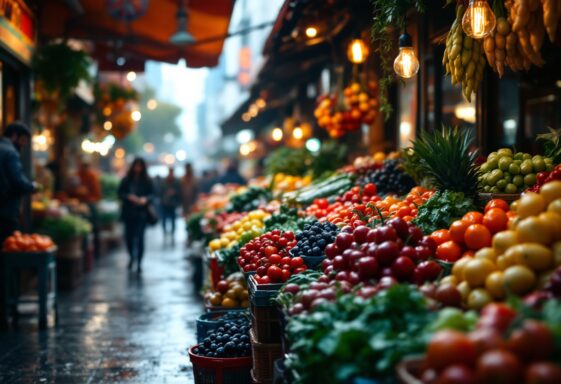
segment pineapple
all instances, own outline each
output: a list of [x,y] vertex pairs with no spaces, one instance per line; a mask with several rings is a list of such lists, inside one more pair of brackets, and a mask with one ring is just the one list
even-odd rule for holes
[[465,197],[473,197],[478,191],[478,182],[479,170],[475,163],[477,155],[476,151],[470,151],[470,145],[473,139],[470,131],[444,127],[440,130],[428,131],[422,131],[418,138],[412,143],[413,156],[408,156],[415,164],[410,165],[438,191],[447,190],[464,193]]

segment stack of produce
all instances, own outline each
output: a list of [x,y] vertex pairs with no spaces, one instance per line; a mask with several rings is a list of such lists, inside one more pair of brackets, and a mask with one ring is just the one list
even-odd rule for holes
[[208,300],[209,304],[213,307],[236,308],[240,307],[245,308],[249,307],[249,296],[245,279],[242,273],[234,273],[224,280],[221,280],[217,283],[215,292],[210,291],[205,294],[205,298]]
[[244,272],[256,272],[255,279],[258,284],[268,284],[285,282],[292,274],[296,274],[307,269],[303,259],[300,257],[291,257],[290,250],[296,246],[297,241],[293,232],[283,232],[279,230],[274,230],[248,242],[242,249],[241,247],[238,263]]
[[509,224],[509,229],[495,233],[490,245],[477,251],[474,256],[464,256],[453,265],[452,273],[455,278],[453,282],[461,293],[467,307],[478,309],[490,302],[503,300],[509,295],[525,295],[538,288],[542,288],[546,286],[552,270],[561,264],[561,259],[552,251],[558,248],[558,243],[561,239],[561,182],[552,182],[543,186],[539,194],[531,192],[523,194],[520,200],[513,203],[513,209],[517,216]]
[[16,230],[12,235],[5,239],[4,243],[2,245],[2,251],[7,252],[45,252],[53,249],[55,245],[50,237],[37,234],[23,234]]
[[227,249],[239,243],[243,244],[255,237],[259,236],[262,232],[265,225],[263,221],[271,215],[262,210],[256,210],[250,212],[239,220],[230,225],[226,226],[220,238],[209,241],[209,247],[212,252],[220,249]]
[[537,155],[532,157],[530,154],[521,152],[513,153],[511,149],[507,148],[501,148],[497,152],[493,152],[487,157],[487,161],[481,165],[480,170],[479,184],[484,192],[515,194],[535,185],[537,180],[536,174],[540,172],[553,170],[553,164],[552,159]]

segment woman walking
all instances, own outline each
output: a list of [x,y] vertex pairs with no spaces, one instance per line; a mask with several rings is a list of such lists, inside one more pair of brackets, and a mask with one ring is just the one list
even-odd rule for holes
[[144,235],[148,219],[148,210],[153,198],[154,192],[154,186],[148,175],[145,161],[141,158],[136,158],[131,165],[126,175],[121,182],[118,191],[119,198],[122,202],[122,218],[125,229],[125,239],[128,252],[130,257],[128,267],[130,271],[133,267],[134,260],[137,262],[137,272],[141,273],[141,264],[144,251]]

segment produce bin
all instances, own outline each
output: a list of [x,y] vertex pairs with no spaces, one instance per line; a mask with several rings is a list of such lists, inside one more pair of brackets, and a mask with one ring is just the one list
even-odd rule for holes
[[189,354],[190,360],[193,366],[193,371],[195,384],[246,384],[251,383],[251,375],[252,357],[230,358],[213,358],[194,355],[193,350],[198,346],[195,346],[189,349]]
[[244,309],[232,309],[230,310],[219,310],[210,312],[200,315],[196,322],[197,334],[197,342],[201,343],[210,331],[212,331],[220,326],[223,322],[222,317],[228,313],[237,312],[243,315]]
[[252,328],[255,332],[256,340],[262,343],[279,343],[282,339],[282,326],[279,312],[276,306],[262,307],[251,305]]
[[257,383],[271,383],[274,376],[274,361],[282,357],[282,348],[281,344],[267,344],[258,342],[255,336],[254,329],[250,329],[250,337],[252,349],[253,363],[252,376]]

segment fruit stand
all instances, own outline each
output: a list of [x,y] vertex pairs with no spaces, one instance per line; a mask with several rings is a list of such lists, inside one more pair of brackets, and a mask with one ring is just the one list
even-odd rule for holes
[[[257,383],[306,383],[329,382],[354,383],[558,383],[561,379],[559,318],[561,285],[561,178],[553,158],[501,148],[481,159],[471,149],[472,138],[469,131],[447,128],[423,133],[404,150],[387,156],[379,153],[363,157],[294,188],[275,190],[274,184],[230,189],[228,193],[219,188],[199,202],[199,211],[189,218],[189,233],[206,246],[203,290],[207,312],[197,322],[213,329],[198,336],[199,344],[191,348],[190,356],[196,372],[204,367],[212,382],[225,382],[244,371]],[[230,374],[219,370],[236,362],[236,371]],[[222,204],[214,205],[203,202],[216,201],[220,197]]]

